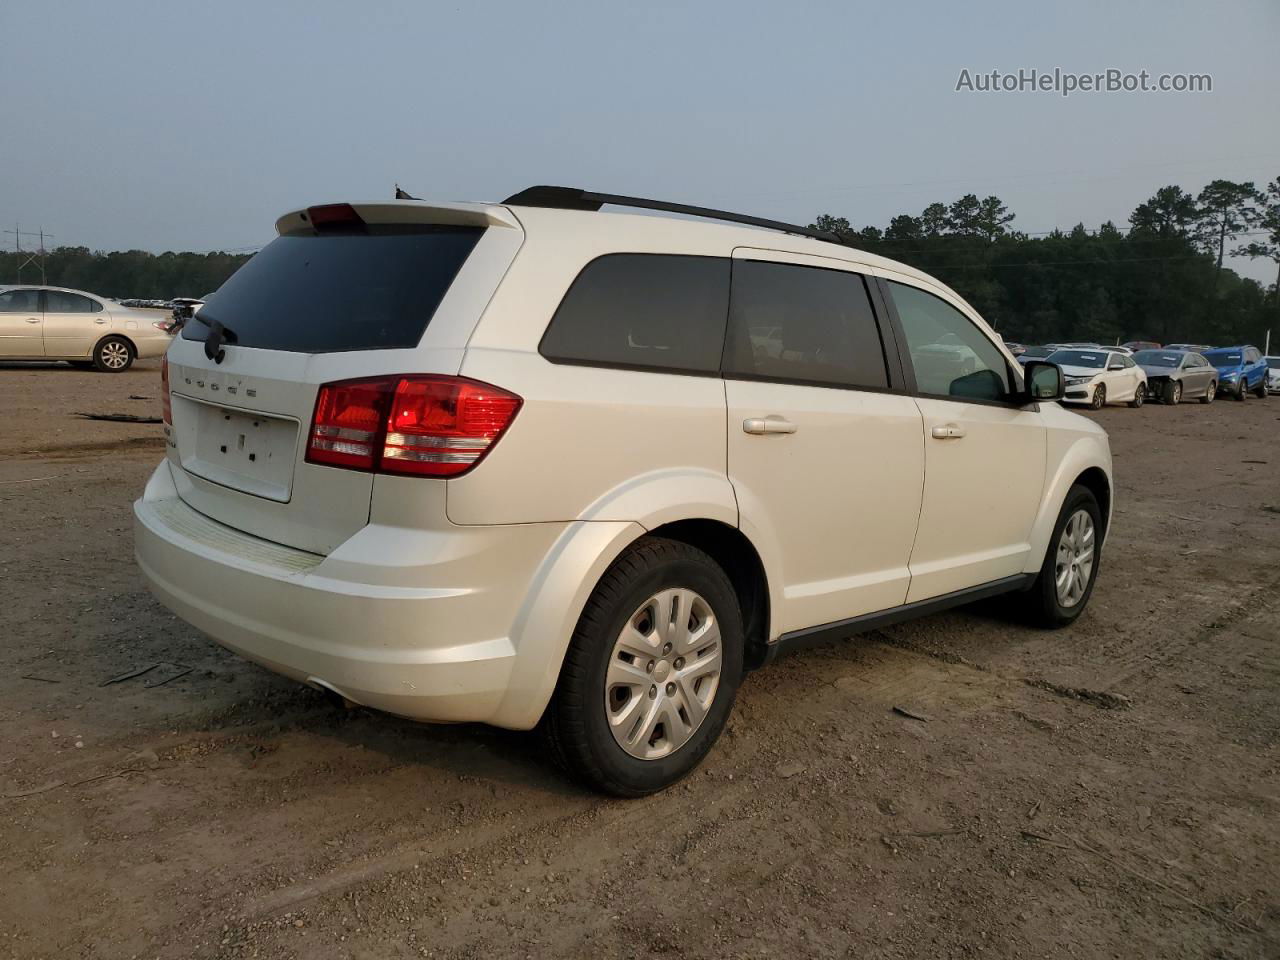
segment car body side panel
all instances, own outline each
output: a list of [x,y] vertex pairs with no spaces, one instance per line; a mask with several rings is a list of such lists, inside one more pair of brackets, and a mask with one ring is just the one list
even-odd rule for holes
[[1038,512],[1032,528],[1024,572],[1037,573],[1043,562],[1062,505],[1070,488],[1085,471],[1094,468],[1102,469],[1111,490],[1110,506],[1105,525],[1108,534],[1115,501],[1111,454],[1105,431],[1091,420],[1072,413],[1054,403],[1041,404],[1041,412],[1047,428],[1047,469]]

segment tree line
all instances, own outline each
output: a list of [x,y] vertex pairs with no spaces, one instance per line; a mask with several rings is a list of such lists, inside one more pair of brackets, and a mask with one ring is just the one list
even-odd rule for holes
[[[886,227],[854,227],[845,216],[820,215],[812,225],[835,232],[849,245],[919,267],[956,289],[1007,338],[1027,342],[1089,340],[1106,343],[1129,339],[1215,343],[1261,342],[1268,327],[1280,335],[1280,294],[1223,266],[1227,253],[1270,260],[1280,268],[1280,179],[1258,189],[1254,183],[1215,180],[1194,195],[1177,186],[1164,186],[1131,213],[1125,230],[1110,221],[1091,231],[1081,225],[1035,237],[1013,228],[1015,216],[998,197],[968,194],[949,204],[931,203],[919,214],[894,216]],[[251,254],[104,252],[81,247],[60,247],[45,254],[45,282],[117,298],[168,299],[177,296],[202,296],[218,288]],[[19,255],[0,252],[0,284],[18,282]],[[30,263],[22,269],[21,282],[40,283],[40,267]]]
[[953,287],[1008,339],[1025,342],[1086,341],[1109,343],[1131,339],[1218,344],[1252,342],[1261,345],[1267,328],[1280,335],[1280,276],[1271,290],[1223,265],[1227,254],[1269,260],[1280,270],[1280,179],[1260,189],[1252,182],[1212,181],[1194,196],[1177,186],[1165,186],[1131,212],[1126,230],[1109,221],[1092,231],[1082,225],[1034,237],[1011,226],[1016,217],[998,197],[968,194],[949,204],[931,203],[917,216],[905,214],[892,218],[887,227],[854,227],[846,217],[820,215],[811,226],[835,232],[849,245],[915,266]]
[[[19,280],[19,256],[13,251],[0,253],[0,285],[16,283],[41,284],[79,289],[114,299],[134,298],[167,300],[178,296],[201,297],[215,290],[249,258],[252,254],[170,252],[155,254],[137,250],[108,252],[93,251],[85,247],[59,247],[47,252],[44,257],[44,282],[38,260],[22,267]],[[23,252],[22,262],[30,257],[30,252]]]

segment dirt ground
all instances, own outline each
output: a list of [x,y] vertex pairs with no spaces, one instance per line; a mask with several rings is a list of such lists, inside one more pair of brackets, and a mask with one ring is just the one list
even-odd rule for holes
[[114,377],[57,366],[0,368],[0,957],[455,958],[478,957],[1278,957],[1280,946],[1280,398],[1099,412],[1115,448],[1119,503],[1090,610],[1071,630],[1047,634],[1018,625],[993,602],[792,655],[747,678],[728,731],[703,768],[672,791],[640,801],[603,800],[567,784],[545,763],[533,736],[465,726],[431,727],[340,706],[224,652],[162,609],[144,590],[132,561],[130,506],[161,453],[160,427],[78,420],[76,411],[159,415],[157,363]]

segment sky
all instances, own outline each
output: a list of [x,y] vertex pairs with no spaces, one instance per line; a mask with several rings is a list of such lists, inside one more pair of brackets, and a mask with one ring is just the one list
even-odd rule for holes
[[[1266,182],[1280,176],[1280,2],[1274,0],[1119,2],[737,2],[322,2],[68,2],[0,3],[0,230],[46,230],[59,243],[109,250],[251,250],[270,240],[277,215],[313,203],[388,198],[397,182],[416,197],[497,201],[529,184],[548,183],[666,199],[804,223],[829,212],[862,227],[969,193],[1003,198],[1025,232],[1126,222],[1131,209],[1168,183],[1196,192],[1212,178]],[[1020,68],[1083,74],[1107,70],[1210,74],[1210,93],[956,92],[961,71],[1016,73]],[[1271,262],[1235,260],[1231,266],[1266,283],[1275,281]]]

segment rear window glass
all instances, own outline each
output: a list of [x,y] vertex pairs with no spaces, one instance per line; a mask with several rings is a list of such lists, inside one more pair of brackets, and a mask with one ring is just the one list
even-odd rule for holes
[[1240,351],[1232,351],[1220,350],[1204,353],[1205,357],[1213,364],[1218,365],[1240,364],[1242,361],[1242,355]]
[[725,375],[848,387],[886,388],[888,384],[883,347],[865,283],[859,274],[806,266],[743,260],[733,265],[732,304],[724,361]]
[[1106,354],[1094,351],[1066,350],[1059,350],[1052,354],[1048,359],[1055,364],[1079,367],[1094,368],[1103,368],[1106,363]]
[[586,265],[570,287],[544,334],[539,350],[548,359],[561,362],[710,374],[718,372],[728,306],[730,269],[728,258],[654,254],[609,254]]
[[1137,352],[1134,358],[1139,364],[1150,366],[1175,367],[1179,365],[1183,354],[1178,352],[1166,352],[1158,350],[1145,350]]
[[450,285],[483,233],[483,227],[429,226],[383,233],[280,237],[271,242],[228,279],[183,328],[184,339],[205,340],[208,322],[218,320],[230,332],[225,341],[242,346],[308,353],[416,347]]

